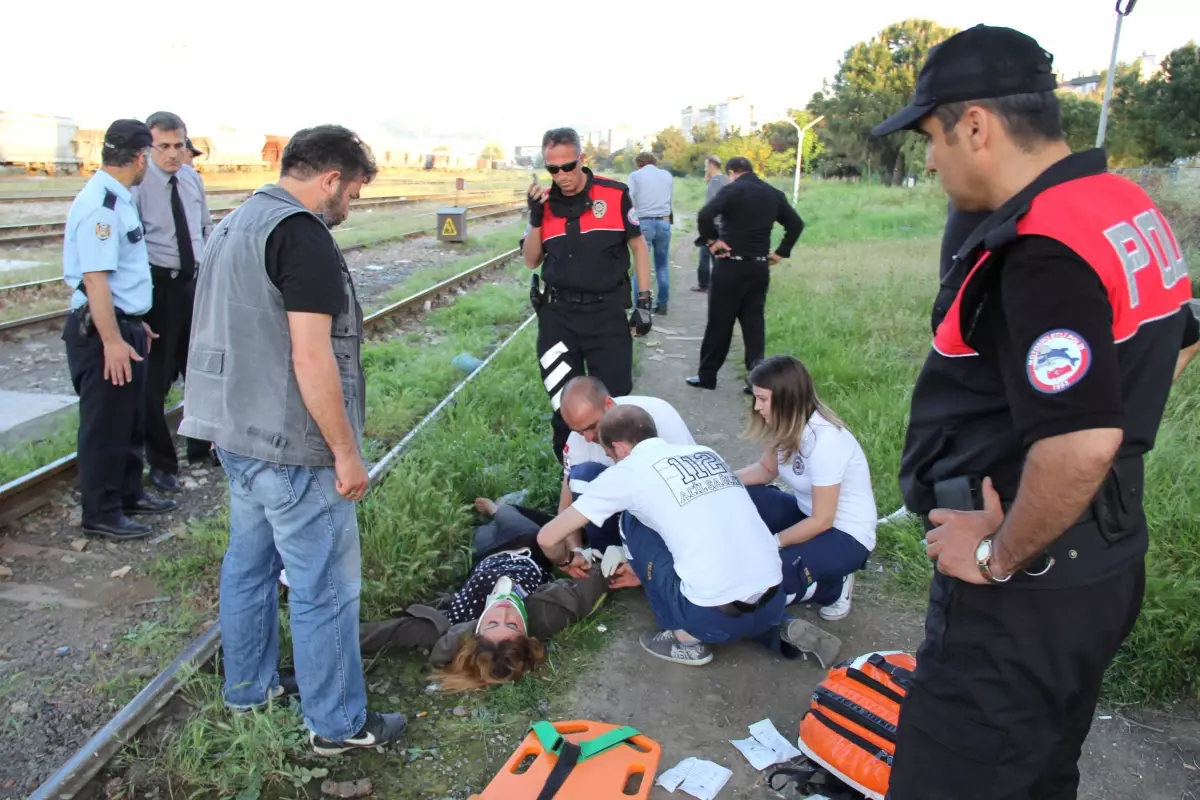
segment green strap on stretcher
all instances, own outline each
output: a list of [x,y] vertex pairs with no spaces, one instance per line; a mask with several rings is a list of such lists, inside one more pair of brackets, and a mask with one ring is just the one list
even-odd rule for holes
[[[639,731],[629,726],[624,726],[578,744],[580,752],[577,763],[581,763],[610,749],[636,736],[641,735]],[[543,747],[548,752],[558,756],[567,740],[556,730],[553,724],[547,721],[540,721],[532,724],[531,729]]]
[[546,752],[554,754],[556,762],[535,800],[554,800],[575,766],[620,744],[641,733],[630,726],[622,727],[577,744],[570,742],[557,731],[553,724],[547,721],[540,721],[532,724],[531,729]]

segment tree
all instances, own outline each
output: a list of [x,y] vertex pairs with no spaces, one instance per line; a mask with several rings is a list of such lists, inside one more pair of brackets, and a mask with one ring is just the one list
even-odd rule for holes
[[651,150],[662,164],[659,165],[665,167],[679,161],[688,149],[689,145],[687,138],[679,128],[673,126],[660,131],[657,135]]
[[909,163],[920,163],[924,147],[919,138],[911,135],[896,135],[878,138],[871,136],[870,129],[910,102],[915,91],[916,77],[931,48],[958,31],[925,19],[910,19],[887,26],[871,40],[858,43],[846,51],[832,84],[815,96],[808,109],[812,114],[824,114],[828,121],[820,135],[828,146],[844,160],[859,165],[869,162],[882,169],[885,183],[897,183],[909,172]]
[[1142,87],[1139,99],[1145,104],[1146,116],[1153,122],[1148,131],[1147,156],[1152,163],[1167,164],[1180,158],[1200,156],[1200,53],[1194,40],[1173,51],[1161,62],[1161,70]]
[[1101,110],[1101,103],[1090,97],[1084,97],[1072,92],[1060,92],[1058,96],[1062,115],[1062,123],[1067,141],[1073,151],[1085,150],[1094,146]]
[[505,154],[503,146],[496,142],[490,142],[482,149],[480,154],[481,158],[492,160],[504,160]]

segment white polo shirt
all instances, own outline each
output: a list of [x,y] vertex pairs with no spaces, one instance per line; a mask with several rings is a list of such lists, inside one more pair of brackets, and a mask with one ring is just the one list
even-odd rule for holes
[[875,547],[878,515],[873,495],[869,467],[864,452],[854,436],[847,428],[837,428],[816,410],[805,427],[799,449],[790,462],[779,461],[779,475],[795,494],[800,510],[810,517],[813,511],[812,486],[839,486],[838,505],[832,526],[850,535],[870,551]]
[[[680,445],[694,445],[695,441],[686,424],[671,404],[662,399],[646,396],[624,396],[613,399],[617,405],[630,405],[639,407],[646,411],[654,421],[658,437],[669,443]],[[605,453],[603,447],[598,443],[590,443],[580,434],[571,431],[563,451],[564,474],[569,471],[572,464],[579,464],[587,462],[596,462],[609,467],[614,463]]]
[[734,470],[714,451],[704,446],[671,444],[658,437],[639,443],[629,456],[592,481],[573,507],[599,527],[613,514],[628,511],[659,534],[673,556],[684,596],[697,606],[712,607],[735,601],[751,601],[783,580],[778,546]]

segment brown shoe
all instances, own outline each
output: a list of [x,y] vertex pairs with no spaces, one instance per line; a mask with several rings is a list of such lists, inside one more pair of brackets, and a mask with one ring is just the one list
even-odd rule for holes
[[697,285],[690,287],[690,290],[694,292],[707,293],[708,291],[708,287],[702,287]]

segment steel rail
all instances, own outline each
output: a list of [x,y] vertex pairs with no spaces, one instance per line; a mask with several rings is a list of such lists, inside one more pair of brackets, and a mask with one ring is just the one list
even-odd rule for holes
[[[66,220],[8,224],[0,225],[0,245],[27,245],[57,241],[63,238],[66,225]],[[498,192],[480,190],[476,191],[445,194],[390,195],[386,196],[362,198],[351,201],[351,209],[364,209],[417,204],[428,202],[438,202],[483,199]],[[221,219],[233,210],[236,206],[211,209],[214,219]]]
[[[46,492],[50,484],[72,476],[77,467],[77,453],[71,453],[0,486],[0,523],[23,516],[47,503]],[[380,328],[388,318],[405,311],[422,308],[424,301],[464,284],[490,270],[507,263],[519,254],[519,250],[513,249],[466,270],[433,286],[415,293],[411,296],[364,317],[364,330]],[[175,427],[182,418],[183,407],[181,402],[166,411],[168,427]]]
[[[358,243],[343,245],[340,249],[344,252],[368,249],[386,243],[417,238],[435,233],[433,229],[423,228],[397,234],[392,234]],[[0,323],[0,333],[49,322],[66,317],[69,313],[69,309],[62,309],[42,314],[19,318]],[[525,201],[505,201],[498,203],[485,204],[467,208],[492,208],[500,204],[503,208],[475,215],[468,215],[468,221],[475,221],[499,217],[524,211]],[[18,284],[11,287],[0,287],[0,289],[42,285],[61,281],[61,279],[50,279],[28,284]]]
[[[164,707],[196,669],[215,656],[220,644],[220,623],[216,622],[191,642],[181,654],[145,687],[105,725],[98,731],[30,796],[29,800],[71,800],[120,750],[132,737]],[[496,348],[369,470],[370,488],[376,488],[378,480],[387,474],[423,429],[453,403],[458,394],[495,360],[498,355],[525,330],[537,316],[532,314]]]

